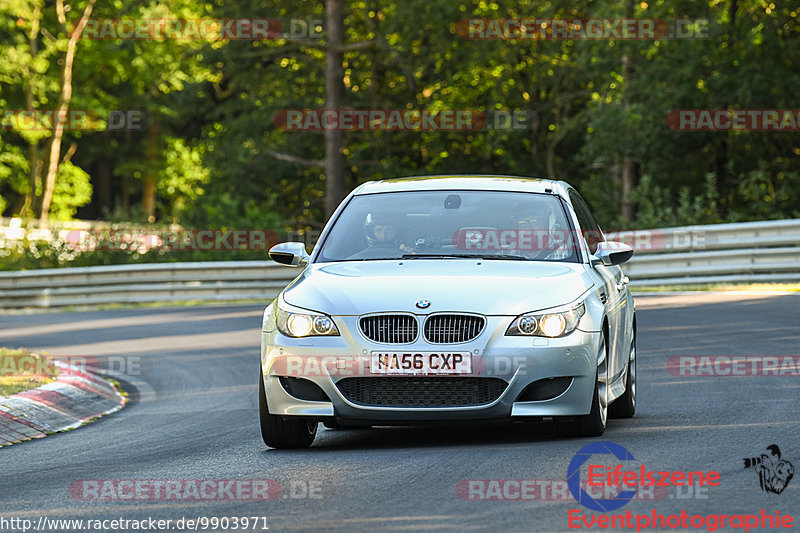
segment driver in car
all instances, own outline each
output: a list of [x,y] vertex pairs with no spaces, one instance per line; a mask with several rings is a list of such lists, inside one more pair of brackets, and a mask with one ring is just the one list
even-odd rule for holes
[[570,239],[567,239],[566,230],[551,227],[551,213],[549,207],[538,206],[523,210],[519,208],[512,211],[517,227],[517,252],[523,253],[532,259],[542,259],[559,260],[568,256]]
[[370,248],[381,247],[392,247],[403,252],[413,252],[413,248],[407,245],[404,240],[407,225],[406,220],[406,216],[402,214],[380,212],[367,214],[364,225],[364,231],[367,243]]

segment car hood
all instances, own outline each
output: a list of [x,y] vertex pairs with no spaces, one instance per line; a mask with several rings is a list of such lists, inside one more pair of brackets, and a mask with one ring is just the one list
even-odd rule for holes
[[[338,316],[390,311],[402,311],[420,314],[447,311],[471,312],[487,315],[513,315],[558,306],[572,302],[594,285],[584,264],[553,262],[445,259],[437,260],[375,261],[312,264],[284,290],[284,299],[291,305]],[[421,300],[429,300],[431,305],[422,311],[414,305]]]

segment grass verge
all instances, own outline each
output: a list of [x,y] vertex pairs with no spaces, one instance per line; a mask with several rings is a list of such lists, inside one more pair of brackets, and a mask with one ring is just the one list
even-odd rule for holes
[[102,376],[102,379],[112,384],[115,388],[119,395],[128,400],[128,393],[124,390],[119,381],[115,379],[108,376]]
[[17,393],[36,388],[55,380],[57,373],[49,358],[43,355],[34,353],[22,348],[13,349],[0,347],[0,396],[9,396]]

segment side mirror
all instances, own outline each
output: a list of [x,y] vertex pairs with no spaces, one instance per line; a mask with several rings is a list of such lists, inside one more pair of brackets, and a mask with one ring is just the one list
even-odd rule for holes
[[609,241],[607,242],[599,242],[595,253],[591,258],[592,265],[600,264],[607,266],[619,265],[628,261],[634,253],[634,249],[628,245],[620,242]]
[[279,243],[272,247],[268,253],[270,258],[277,263],[289,266],[305,266],[308,262],[310,258],[303,243],[295,242]]

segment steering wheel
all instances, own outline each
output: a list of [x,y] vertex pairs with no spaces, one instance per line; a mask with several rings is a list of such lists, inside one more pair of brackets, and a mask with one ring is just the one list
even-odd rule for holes
[[390,259],[399,259],[403,253],[398,247],[391,243],[379,242],[348,257],[349,260],[366,259],[377,259],[381,258]]
[[545,260],[551,256],[555,252],[560,248],[562,243],[551,243],[543,249],[537,252],[530,260]]

